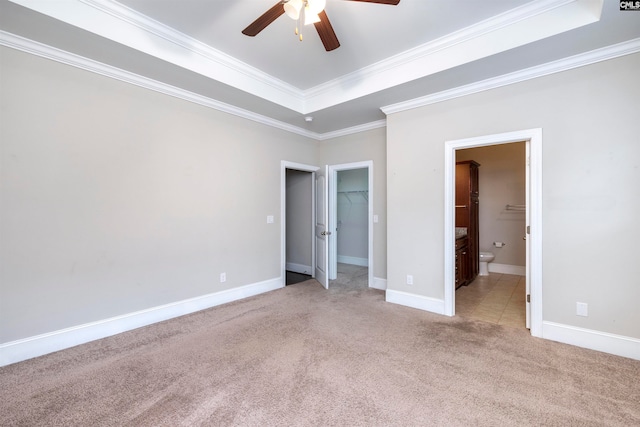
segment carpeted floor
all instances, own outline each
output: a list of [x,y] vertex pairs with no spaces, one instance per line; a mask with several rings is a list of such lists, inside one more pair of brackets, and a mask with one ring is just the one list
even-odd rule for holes
[[640,362],[531,337],[527,330],[458,318],[449,318],[384,302],[384,292],[363,287],[362,280],[339,280],[327,290],[313,280],[20,363],[0,368],[0,426],[195,426],[200,425],[283,426],[625,426],[640,425]]

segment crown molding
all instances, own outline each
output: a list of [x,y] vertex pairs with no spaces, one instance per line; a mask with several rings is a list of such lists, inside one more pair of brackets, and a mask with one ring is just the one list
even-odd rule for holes
[[321,134],[316,134],[318,140],[323,141],[331,139],[349,135],[371,130],[386,127],[386,119],[376,121],[367,123],[335,131],[325,133]]
[[[404,52],[304,91],[305,106],[308,113],[401,84],[519,46],[598,21],[602,10],[603,0],[542,0],[528,3]],[[345,92],[344,87],[358,88],[358,91]],[[515,35],[522,30],[526,36]]]
[[116,17],[121,20],[152,34],[167,40],[180,47],[236,72],[282,92],[286,95],[298,99],[301,103],[303,100],[300,90],[294,86],[267,74],[229,55],[153,19],[115,1],[109,0],[77,0],[103,12]]
[[[313,132],[200,95],[145,77],[37,42],[0,30],[0,45],[28,53],[151,90],[279,129],[319,141],[326,140],[379,128],[386,126],[386,120],[380,120],[331,132],[321,133]],[[523,70],[406,101],[381,107],[381,110],[387,115],[425,106],[521,82],[623,56],[640,52],[640,37],[628,41]]]
[[8,0],[17,4],[92,33],[212,79],[295,111],[301,112],[304,108],[304,100],[299,89],[292,86],[215,49],[112,0],[68,0],[61,2],[34,0]]
[[360,80],[364,77],[387,71],[391,71],[423,57],[431,55],[438,51],[449,48],[455,45],[482,35],[516,23],[528,17],[540,14],[574,2],[576,0],[547,0],[538,2],[532,2],[495,16],[432,41],[388,58],[371,65],[347,74],[304,91],[305,98],[309,98],[344,87]]
[[600,16],[603,0],[540,0],[534,1],[405,52],[307,90],[301,90],[121,4],[112,0],[68,0],[63,3],[37,0],[9,0],[15,3],[161,59],[300,113],[307,114],[330,107],[506,50],[597,21]]
[[635,53],[640,52],[640,37],[628,41],[576,55],[548,63],[466,85],[406,101],[382,107],[381,110],[387,115],[425,106],[465,96],[505,86],[569,70]]
[[[0,45],[21,51],[134,85],[230,114],[318,141],[322,141],[387,126],[385,119],[326,133],[317,133],[227,104],[222,102],[108,65],[0,30]],[[444,91],[411,100],[382,107],[381,110],[387,115],[437,103],[509,85],[619,57],[640,52],[640,37],[631,40],[549,63],[475,83]]]
[[272,127],[320,141],[321,135],[295,126],[218,101],[192,92],[133,73],[77,55],[37,42],[0,30],[0,45],[1,45],[87,71],[177,98],[240,117]]

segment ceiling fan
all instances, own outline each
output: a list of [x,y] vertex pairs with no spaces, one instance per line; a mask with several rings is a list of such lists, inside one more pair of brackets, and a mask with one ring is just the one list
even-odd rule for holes
[[[338,48],[340,44],[324,9],[326,0],[281,0],[268,10],[242,31],[243,34],[254,37],[279,17],[285,13],[294,20],[301,21],[304,17],[304,24],[313,23],[324,46],[327,52]],[[374,3],[390,5],[398,5],[401,0],[347,0],[354,1]],[[296,32],[302,41],[302,35],[298,33],[298,29],[296,26]]]

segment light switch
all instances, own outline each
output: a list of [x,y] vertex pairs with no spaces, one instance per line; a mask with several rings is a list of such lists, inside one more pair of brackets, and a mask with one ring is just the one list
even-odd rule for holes
[[269,215],[268,217],[267,215],[267,223],[270,224],[274,223],[274,217],[273,215]]
[[378,215],[373,215],[373,221],[374,223],[378,223],[379,219]]

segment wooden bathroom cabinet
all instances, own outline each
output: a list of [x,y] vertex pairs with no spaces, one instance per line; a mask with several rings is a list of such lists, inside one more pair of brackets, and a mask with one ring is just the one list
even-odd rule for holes
[[468,237],[464,236],[456,239],[455,244],[455,288],[468,284],[468,267],[469,263],[468,242]]
[[464,276],[460,278],[462,284],[469,284],[477,277],[479,270],[479,183],[478,167],[481,165],[476,162],[471,160],[456,163],[455,218],[455,227],[467,227],[467,258],[464,272]]

